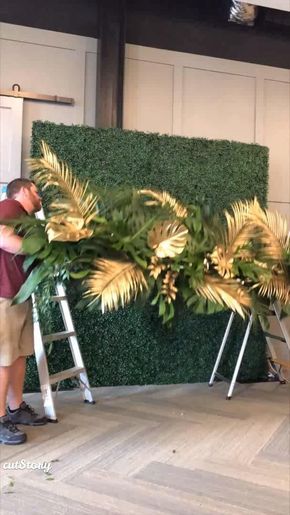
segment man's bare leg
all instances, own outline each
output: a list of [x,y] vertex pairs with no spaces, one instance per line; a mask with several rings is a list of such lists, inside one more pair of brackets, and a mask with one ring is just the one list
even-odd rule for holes
[[47,420],[46,418],[37,414],[30,406],[25,403],[22,406],[23,398],[23,391],[26,363],[26,357],[22,356],[15,360],[10,369],[10,374],[8,390],[8,404],[9,408],[8,413],[10,420],[15,424],[33,425],[36,426],[46,424]]
[[8,391],[8,404],[10,409],[14,410],[18,409],[20,405],[23,400],[23,390],[25,374],[26,364],[26,356],[19,356],[13,363],[9,368],[10,369],[10,373]]
[[10,377],[10,366],[0,366],[0,417],[5,416],[6,414],[6,407],[8,388]]

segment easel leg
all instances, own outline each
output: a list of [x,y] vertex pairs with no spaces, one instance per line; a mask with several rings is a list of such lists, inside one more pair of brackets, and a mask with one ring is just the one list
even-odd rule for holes
[[234,312],[232,312],[229,319],[224,336],[220,347],[216,361],[209,381],[209,387],[213,386],[213,385],[218,368],[224,349],[228,338],[229,334],[233,321],[235,315]]
[[227,397],[228,400],[231,399],[232,395],[235,385],[236,381],[240,368],[242,360],[247,344],[249,336],[253,321],[253,315],[251,314],[245,333],[240,351],[231,382]]

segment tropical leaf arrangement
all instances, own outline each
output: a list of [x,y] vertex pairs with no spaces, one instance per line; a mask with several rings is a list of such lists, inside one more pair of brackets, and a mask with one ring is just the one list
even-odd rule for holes
[[48,201],[45,219],[27,218],[14,224],[25,233],[23,249],[26,254],[25,269],[33,268],[14,301],[23,302],[40,284],[44,285],[53,280],[81,282],[82,304],[91,308],[100,306],[103,312],[120,308],[142,296],[158,307],[160,316],[165,324],[173,320],[175,302],[179,298],[197,314],[211,314],[222,310],[231,309],[244,317],[250,312],[263,313],[275,299],[279,301],[285,310],[289,310],[290,290],[290,239],[287,224],[280,215],[262,208],[256,199],[233,204],[230,210],[218,216],[210,216],[203,206],[198,204],[184,206],[168,193],[149,190],[97,191],[92,184],[80,182],[66,163],[60,161],[46,143],[42,141],[42,157],[30,160],[33,179]]

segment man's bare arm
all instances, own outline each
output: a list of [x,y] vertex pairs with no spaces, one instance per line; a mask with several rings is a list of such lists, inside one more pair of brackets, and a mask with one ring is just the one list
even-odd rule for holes
[[5,251],[12,254],[23,254],[22,249],[22,243],[23,239],[19,236],[15,234],[12,227],[4,226],[5,225],[0,225],[0,248]]

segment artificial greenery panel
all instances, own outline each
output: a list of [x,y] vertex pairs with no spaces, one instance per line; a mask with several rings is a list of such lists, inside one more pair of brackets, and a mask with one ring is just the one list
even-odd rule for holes
[[185,203],[193,203],[196,197],[206,196],[217,211],[222,211],[236,200],[249,199],[256,195],[262,206],[266,204],[268,188],[268,148],[257,145],[232,142],[167,136],[115,129],[95,129],[87,127],[58,125],[47,122],[35,122],[33,127],[32,144],[32,157],[40,156],[40,140],[45,140],[59,158],[69,164],[77,176],[83,180],[89,179],[97,185],[108,187],[113,187],[125,185],[138,188],[152,188],[166,191]]
[[[106,188],[119,188],[125,185],[138,188],[151,188],[167,191],[185,203],[193,203],[195,199],[204,197],[218,213],[236,200],[257,197],[262,205],[266,205],[268,177],[268,152],[265,147],[226,141],[214,141],[164,136],[112,129],[95,129],[84,127],[57,125],[50,123],[36,122],[33,127],[32,157],[40,156],[40,141],[45,140],[59,157],[71,166],[78,178],[90,180],[93,184]],[[208,380],[229,315],[225,313],[202,316],[195,316],[181,304],[178,309],[172,328],[164,327],[153,308],[148,304],[130,306],[117,312],[102,314],[97,311],[83,311],[73,308],[73,314],[84,358],[92,385],[105,385],[191,382]],[[252,333],[239,379],[247,381],[265,377],[265,343],[259,327]],[[241,339],[243,322],[238,317],[231,335],[231,350],[226,357],[223,369],[225,375],[231,374]],[[65,350],[56,344],[49,358],[52,372],[71,366]],[[33,390],[38,386],[38,380],[33,359],[29,363],[26,385],[27,389]],[[77,294],[73,289],[70,294],[72,306],[76,304]]]

